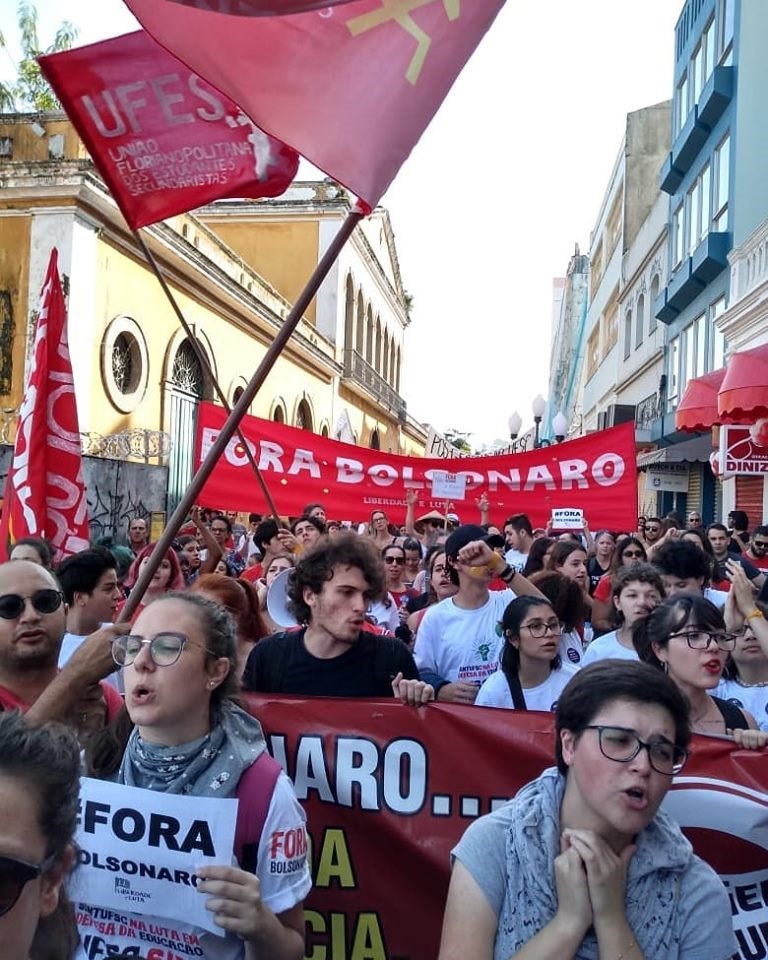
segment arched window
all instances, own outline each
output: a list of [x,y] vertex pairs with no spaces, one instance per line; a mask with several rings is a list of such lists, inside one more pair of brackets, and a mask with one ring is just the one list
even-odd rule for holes
[[378,429],[374,428],[371,434],[370,439],[369,448],[375,450],[380,450],[380,440],[379,436]]
[[299,403],[297,409],[295,426],[301,429],[312,431],[313,427],[312,414],[309,405],[306,400],[302,399]]
[[354,332],[355,321],[354,298],[354,291],[352,278],[351,274],[348,274],[346,283],[345,304],[345,333],[344,348],[348,350],[352,349],[355,343]]
[[180,345],[174,357],[171,375],[171,380],[174,387],[199,399],[203,399],[205,382],[203,368],[191,344],[187,338]]
[[645,297],[642,293],[637,301],[636,312],[636,320],[635,327],[636,331],[635,346],[637,348],[641,346],[644,338],[645,316]]
[[236,405],[239,401],[244,391],[244,386],[239,386],[234,389],[233,395],[233,405]]
[[274,409],[272,418],[274,422],[281,423],[285,423],[285,411],[281,404],[277,404]]
[[657,324],[655,313],[655,304],[659,295],[660,283],[660,279],[657,273],[653,278],[651,286],[648,330],[649,334],[655,331]]
[[368,364],[372,365],[373,361],[374,337],[374,328],[371,308],[369,304],[366,314],[366,335],[365,358]]
[[633,319],[631,309],[627,309],[625,314],[624,329],[624,348],[623,355],[625,360],[630,357],[632,348],[632,323]]
[[362,291],[359,291],[357,299],[356,324],[355,349],[359,355],[363,357],[364,351],[365,318],[364,309],[364,305]]
[[381,372],[383,378],[389,382],[390,376],[390,338],[385,328],[383,340],[383,362]]
[[401,350],[398,345],[396,352],[395,379],[394,384],[395,388],[399,393],[400,387],[401,363]]
[[382,363],[382,330],[380,317],[377,315],[376,320],[375,347],[374,368],[380,375],[382,371],[381,361]]

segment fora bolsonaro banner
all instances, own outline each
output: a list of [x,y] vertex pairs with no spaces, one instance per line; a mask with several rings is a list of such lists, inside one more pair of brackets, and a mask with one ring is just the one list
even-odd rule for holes
[[[240,425],[281,515],[300,515],[306,503],[322,501],[329,516],[347,520],[364,520],[375,510],[384,510],[393,522],[404,522],[407,492],[416,491],[415,515],[445,506],[445,496],[436,494],[447,471],[458,479],[450,498],[463,522],[479,522],[476,501],[483,492],[489,497],[491,518],[497,522],[513,512],[525,512],[535,526],[544,526],[555,508],[579,508],[592,529],[633,530],[636,522],[637,477],[634,425],[626,424],[578,439],[519,454],[463,458],[459,461],[400,456],[328,439],[306,431],[247,415]],[[239,438],[235,437],[228,445],[199,497],[206,506],[243,511],[268,510]],[[212,403],[200,403],[195,461],[198,467],[217,438],[227,416],[223,408]]]

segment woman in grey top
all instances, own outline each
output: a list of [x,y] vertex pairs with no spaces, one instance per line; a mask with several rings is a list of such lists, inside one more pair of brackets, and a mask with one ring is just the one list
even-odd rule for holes
[[690,735],[687,701],[664,674],[639,662],[605,660],[577,672],[561,694],[556,714],[556,768],[548,769],[499,810],[472,823],[453,852],[454,859],[439,960],[510,960],[728,960],[737,950],[726,891],[714,871],[696,856],[674,820],[658,809],[675,776],[687,760]]

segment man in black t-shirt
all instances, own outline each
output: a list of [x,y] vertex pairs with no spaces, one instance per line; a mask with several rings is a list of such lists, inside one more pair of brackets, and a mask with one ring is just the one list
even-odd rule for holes
[[365,615],[371,600],[384,593],[383,563],[372,541],[345,532],[331,538],[324,537],[303,555],[289,581],[288,596],[297,619],[307,626],[263,639],[257,644],[249,656],[243,676],[243,686],[246,691],[314,696],[359,697],[399,697],[406,703],[417,705],[434,699],[434,688],[420,680],[412,655],[400,640],[374,634],[368,630]]

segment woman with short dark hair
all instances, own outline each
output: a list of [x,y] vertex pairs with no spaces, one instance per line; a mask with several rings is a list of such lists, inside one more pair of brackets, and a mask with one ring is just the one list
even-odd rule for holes
[[673,778],[685,764],[690,736],[687,702],[672,680],[644,663],[606,660],[578,671],[561,693],[556,713],[556,766],[545,771],[504,806],[472,823],[453,851],[453,867],[444,920],[439,960],[650,960],[728,960],[736,951],[728,896],[717,874],[695,854],[673,819],[659,809]]

